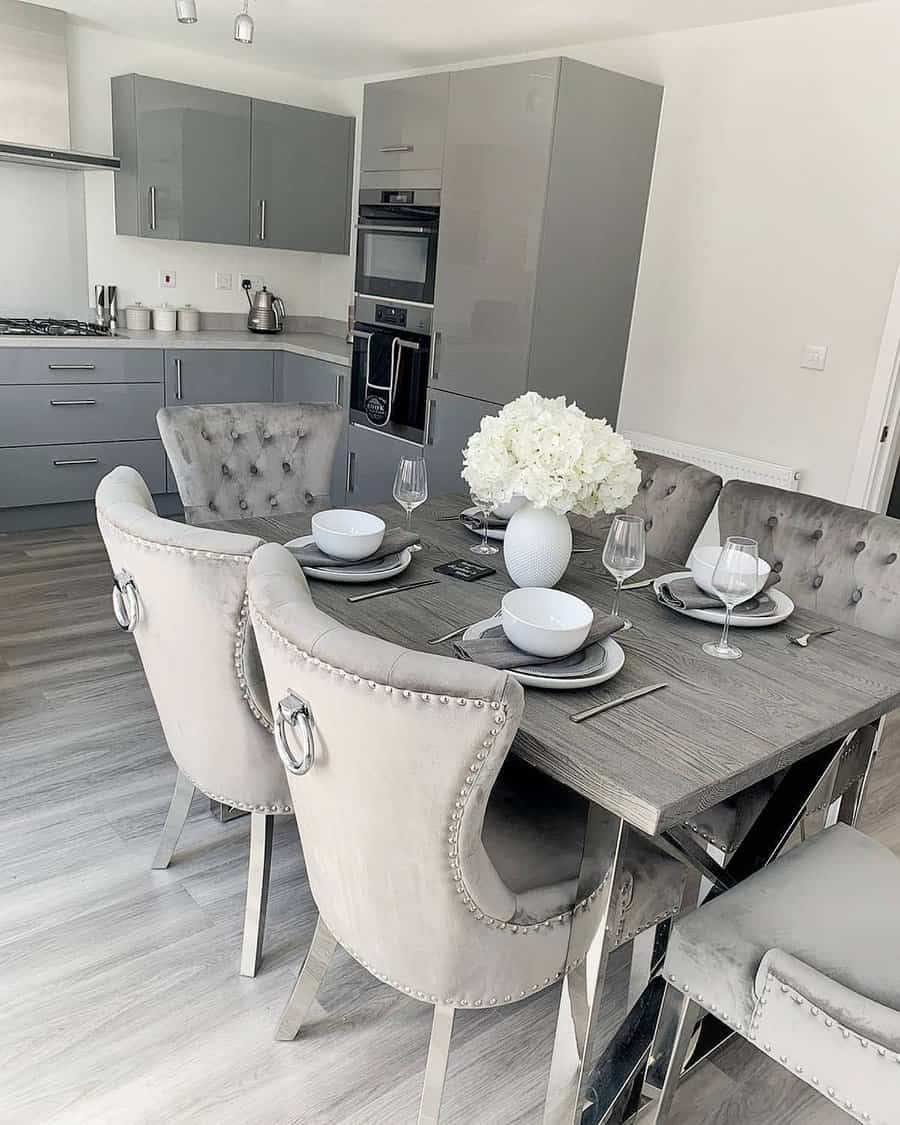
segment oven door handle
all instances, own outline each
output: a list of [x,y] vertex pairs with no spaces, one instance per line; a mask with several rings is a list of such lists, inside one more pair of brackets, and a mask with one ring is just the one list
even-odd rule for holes
[[433,233],[433,228],[424,226],[410,226],[402,224],[364,224],[361,223],[357,224],[357,231],[368,232],[378,232],[414,234],[429,234]]
[[414,341],[410,341],[402,338],[397,338],[397,345],[401,348],[417,352],[420,350],[420,344]]

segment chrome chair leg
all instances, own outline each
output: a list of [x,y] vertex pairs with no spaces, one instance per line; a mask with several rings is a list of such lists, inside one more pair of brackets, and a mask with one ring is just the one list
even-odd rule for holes
[[154,858],[151,864],[151,869],[156,870],[168,868],[182,830],[190,810],[195,787],[188,777],[179,770],[166,819]]
[[668,984],[663,1000],[654,1040],[651,1049],[644,1086],[644,1095],[651,1095],[654,1086],[660,1091],[648,1115],[642,1119],[643,1125],[665,1125],[689,1052],[696,1024],[704,1014],[702,1007]]
[[275,1039],[281,1041],[292,1041],[300,1030],[325,975],[337,944],[336,939],[319,916],[312,940],[300,969],[289,999],[283,1011],[275,1033]]
[[251,815],[249,867],[240,975],[248,977],[255,976],[261,960],[265,925],[273,841],[274,815],[254,811]]
[[418,1125],[438,1125],[446,1075],[455,1010],[448,1005],[435,1005],[421,1101],[418,1117]]

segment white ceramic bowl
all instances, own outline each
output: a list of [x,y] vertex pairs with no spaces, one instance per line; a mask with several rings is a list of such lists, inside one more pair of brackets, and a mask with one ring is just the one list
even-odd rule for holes
[[380,547],[385,533],[385,522],[378,517],[362,511],[343,509],[335,509],[317,513],[312,516],[311,529],[315,544],[327,555],[344,560],[361,560],[371,555]]
[[[722,548],[718,546],[699,546],[694,548],[688,561],[688,565],[694,580],[698,587],[713,596],[717,596],[712,586],[713,575],[721,553]],[[770,573],[770,566],[763,558],[758,559],[758,575],[757,592],[762,589]]]
[[562,657],[575,651],[585,640],[593,622],[593,612],[589,605],[579,598],[555,589],[532,587],[523,587],[509,592],[503,597],[501,605],[501,619],[504,632],[512,644],[523,651],[541,657]]

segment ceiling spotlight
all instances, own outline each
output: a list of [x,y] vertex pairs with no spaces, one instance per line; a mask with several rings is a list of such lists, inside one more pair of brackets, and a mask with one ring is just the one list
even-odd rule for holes
[[248,45],[253,43],[254,27],[254,23],[252,18],[248,13],[248,0],[243,0],[243,11],[236,16],[234,24],[234,39],[239,43]]
[[197,15],[196,0],[175,0],[175,6],[177,19],[179,23],[188,24],[193,24],[197,22]]

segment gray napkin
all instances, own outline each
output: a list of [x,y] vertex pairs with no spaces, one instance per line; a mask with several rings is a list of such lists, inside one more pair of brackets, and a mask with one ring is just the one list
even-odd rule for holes
[[[481,531],[483,527],[483,516],[480,514],[473,514],[467,513],[460,515],[460,518],[465,525],[471,529]],[[490,513],[487,520],[487,525],[489,530],[500,530],[504,529],[508,526],[509,520]]]
[[353,567],[364,563],[371,564],[398,553],[419,542],[420,537],[413,533],[409,533],[401,529],[391,529],[386,532],[378,550],[362,559],[353,560],[341,559],[330,556],[319,549],[313,541],[301,546],[292,545],[289,549],[302,566],[337,568]]
[[457,656],[500,670],[507,670],[535,666],[545,666],[560,661],[571,662],[574,656],[623,628],[623,619],[608,615],[596,619],[586,639],[578,649],[565,657],[540,657],[520,650],[507,639],[500,626],[494,627],[481,637],[476,639],[455,641],[453,646]]
[[[692,577],[683,577],[659,585],[658,600],[672,608],[691,610],[724,610],[724,604],[719,598],[706,592],[696,585]],[[780,575],[770,571],[762,592],[735,607],[734,613],[744,616],[764,617],[774,615],[776,611],[775,602],[764,592],[780,581]]]

